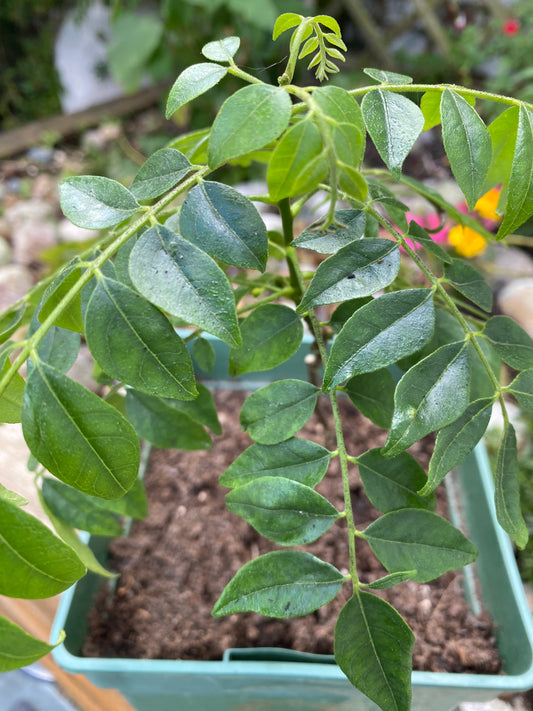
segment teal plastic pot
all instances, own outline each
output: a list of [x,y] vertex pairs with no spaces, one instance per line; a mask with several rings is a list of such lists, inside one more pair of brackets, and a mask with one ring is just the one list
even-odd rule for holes
[[[378,707],[352,687],[331,657],[268,648],[227,650],[221,661],[155,660],[103,658],[84,658],[81,652],[87,629],[87,620],[93,597],[102,581],[97,576],[89,574],[63,595],[52,630],[52,639],[56,639],[61,629],[66,631],[66,642],[53,652],[56,662],[67,671],[83,674],[98,686],[118,689],[138,711],[376,711]],[[497,524],[493,501],[493,479],[486,453],[482,446],[478,446],[456,473],[449,476],[448,493],[452,518],[480,550],[476,564],[465,569],[465,594],[475,612],[481,604],[492,614],[504,670],[504,675],[485,675],[413,672],[413,711],[448,711],[461,702],[490,700],[505,692],[526,690],[533,687],[533,625],[509,539]],[[301,356],[308,352],[307,343],[301,354],[284,365],[275,377],[303,377]],[[90,544],[99,558],[105,561],[108,539],[91,537]],[[240,387],[257,387],[263,384],[261,374],[240,381]]]

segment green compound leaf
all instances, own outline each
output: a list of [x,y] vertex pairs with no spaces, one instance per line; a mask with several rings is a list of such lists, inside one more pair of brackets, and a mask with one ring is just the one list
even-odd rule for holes
[[284,32],[288,29],[298,26],[304,18],[303,16],[295,13],[284,13],[278,17],[275,23],[273,33],[273,40],[275,40]]
[[336,662],[352,684],[373,701],[384,711],[409,711],[411,707],[411,681],[412,655],[415,639],[411,630],[396,610],[385,601],[370,593],[361,592],[349,600],[342,609],[336,624],[334,649]]
[[384,295],[361,307],[344,325],[333,344],[324,377],[324,389],[330,390],[347,379],[357,374],[374,371],[390,365],[398,360],[419,350],[432,336],[434,324],[433,292],[429,289],[411,289]]
[[187,196],[180,212],[180,231],[183,237],[216,259],[236,266],[264,271],[268,254],[268,238],[266,228],[257,210],[251,201],[233,188],[224,184],[212,181],[204,181],[193,188]]
[[50,531],[48,527],[15,505],[0,498],[0,594],[15,598],[32,599],[49,597],[64,591],[85,574],[86,569],[72,549]]
[[307,249],[311,249],[321,254],[333,254],[343,247],[356,240],[359,240],[364,234],[366,223],[366,214],[361,210],[339,210],[335,212],[335,224],[330,226],[327,230],[322,230],[316,231],[311,227],[304,230],[292,243],[293,246]]
[[498,522],[520,549],[524,548],[528,541],[529,534],[521,512],[519,488],[519,471],[515,430],[511,424],[507,423],[505,427],[503,436],[498,453],[495,481],[495,503]]
[[454,288],[475,304],[485,311],[490,313],[492,309],[493,299],[492,290],[485,280],[480,272],[462,259],[453,259],[450,263],[445,265],[445,280],[449,282]]
[[408,84],[413,82],[412,77],[403,74],[372,68],[364,68],[363,72],[380,83],[393,85],[398,84]]
[[395,391],[395,409],[391,429],[384,450],[387,456],[394,456],[407,448],[430,432],[438,429],[456,420],[464,411],[468,404],[470,380],[470,372],[468,351],[466,343],[460,342],[443,346],[411,368],[400,380]]
[[32,454],[57,478],[83,492],[107,499],[115,499],[124,495],[133,485],[137,477],[140,456],[139,443],[134,430],[124,417],[112,406],[106,403],[93,393],[53,368],[40,361],[35,364],[27,381],[22,412],[22,426],[24,437]]
[[390,429],[394,407],[394,391],[396,384],[393,376],[389,369],[384,368],[373,372],[361,374],[353,377],[346,383],[344,390],[357,409],[366,417],[383,429]]
[[420,109],[410,100],[403,96],[387,91],[376,89],[365,95],[361,106],[366,127],[382,159],[395,177],[399,177],[404,160],[410,151],[424,126],[424,117]]
[[185,177],[191,168],[190,162],[182,153],[172,148],[164,148],[155,152],[142,166],[132,182],[131,189],[132,194],[139,200],[144,200],[158,197],[172,188]]
[[168,120],[178,109],[204,93],[219,83],[228,71],[226,67],[213,63],[198,63],[188,67],[179,75],[170,91],[167,102],[165,115]]
[[276,202],[288,197],[295,197],[310,191],[317,187],[326,177],[328,173],[328,166],[325,156],[320,132],[314,123],[309,120],[303,120],[290,128],[282,137],[275,147],[270,160],[267,172],[267,183],[271,199]]
[[204,56],[211,61],[217,62],[222,61],[229,61],[237,52],[240,46],[240,38],[236,36],[229,36],[222,39],[209,42],[203,46],[201,51]]
[[460,464],[473,449],[483,435],[488,425],[491,413],[493,400],[489,398],[484,398],[471,403],[460,417],[449,425],[441,429],[437,437],[435,447],[430,462],[427,482],[420,492],[424,496],[434,491],[449,471]]
[[240,418],[243,429],[248,432],[251,438],[261,444],[276,444],[290,438],[304,426],[313,413],[320,390],[310,383],[293,379],[277,381],[254,392],[247,398],[242,407]]
[[315,305],[328,304],[371,295],[388,285],[396,278],[400,265],[400,253],[397,244],[391,240],[375,239],[371,238],[352,242],[324,261],[320,263],[297,309],[297,313],[304,314]]
[[529,412],[533,412],[533,368],[522,372],[516,377],[506,389],[509,392],[514,396],[523,409]]
[[147,395],[138,391],[128,390],[126,398],[126,409],[128,417],[139,437],[160,448],[171,448],[189,450],[209,450],[213,445],[210,437],[203,427],[188,414],[180,409],[185,403],[181,401],[161,398]]
[[466,198],[469,209],[473,210],[477,201],[484,193],[485,180],[491,162],[492,146],[491,137],[485,124],[471,104],[451,89],[446,88],[442,94],[441,107],[442,136],[446,153],[450,162],[451,169],[458,184]]
[[130,256],[130,275],[135,286],[148,300],[169,314],[193,324],[225,341],[232,347],[241,344],[241,338],[237,320],[233,291],[224,273],[211,257],[197,247],[165,227],[159,225],[144,232],[135,245]]
[[477,549],[463,534],[445,519],[432,512],[421,509],[399,509],[385,514],[367,527],[361,535],[369,544],[376,556],[389,572],[399,572],[409,570],[417,570],[412,579],[418,582],[428,582],[451,570],[464,566],[474,561],[477,556]]
[[226,587],[213,608],[212,615],[217,617],[238,612],[250,611],[276,618],[286,618],[308,614],[331,601],[337,594],[344,580],[344,576],[334,567],[307,553],[296,551],[274,551],[258,557],[245,564],[236,574]]
[[272,445],[263,445],[255,443],[249,447],[237,457],[219,479],[219,484],[232,488],[236,488],[262,477],[281,477],[302,483],[309,487],[314,488],[323,478],[327,470],[331,456],[330,452],[322,446],[310,441],[298,438],[291,438],[285,441]]
[[371,502],[376,508],[384,513],[402,508],[413,508],[434,509],[436,504],[434,497],[425,498],[416,492],[426,484],[426,475],[423,469],[410,454],[403,452],[395,457],[385,457],[378,448],[368,451],[361,456],[357,458],[359,473],[366,493]]
[[303,324],[294,310],[281,304],[269,304],[256,308],[241,324],[242,345],[231,350],[229,360],[230,375],[234,376],[249,372],[269,370],[284,362],[297,352],[301,344],[303,336]]
[[237,91],[224,102],[213,124],[208,149],[208,160],[210,167],[215,168],[228,161],[264,147],[277,138],[288,126],[292,109],[292,103],[288,93],[284,89],[262,84],[252,84]]
[[111,279],[102,276],[88,303],[85,318],[86,337],[89,349],[102,369],[110,376],[148,394],[187,400],[195,398],[197,393],[192,364],[187,348],[166,317],[148,301],[131,289]]
[[0,615],[0,673],[7,672],[29,665],[35,662],[48,654],[56,647],[63,642],[65,636],[64,632],[61,633],[56,644],[48,644],[39,640],[25,632],[22,628]]
[[77,226],[92,229],[100,229],[116,225],[131,216],[138,211],[140,206],[132,193],[117,181],[101,176],[75,176],[63,180],[60,185],[60,199],[61,207],[66,217]]
[[533,213],[533,113],[522,104],[519,111],[517,131],[511,170],[508,183],[503,185],[503,189],[507,197],[507,201],[504,218],[498,230],[496,238],[501,239],[511,233],[530,218]]
[[511,367],[517,370],[524,370],[533,368],[533,340],[524,329],[513,320],[506,316],[494,316],[487,321],[483,333],[489,341],[500,358]]
[[341,515],[329,501],[309,487],[296,481],[284,478],[265,476],[236,488],[226,496],[227,507],[245,520],[264,537],[280,545],[290,546],[306,544],[319,538]]

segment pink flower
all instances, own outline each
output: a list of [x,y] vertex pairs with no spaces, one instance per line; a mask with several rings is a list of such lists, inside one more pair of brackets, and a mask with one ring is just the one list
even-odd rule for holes
[[505,22],[502,27],[502,31],[504,35],[511,36],[517,35],[520,31],[520,23],[518,19],[512,18],[508,18]]

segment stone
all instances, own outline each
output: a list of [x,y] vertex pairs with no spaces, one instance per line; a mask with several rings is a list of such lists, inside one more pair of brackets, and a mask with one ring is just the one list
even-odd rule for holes
[[5,310],[19,299],[23,297],[27,291],[33,284],[32,276],[28,269],[24,266],[19,264],[10,264],[0,268],[0,312]]
[[533,337],[533,277],[525,277],[527,278],[515,279],[507,283],[500,291],[498,295],[498,303],[501,310],[504,314],[512,318]]
[[493,243],[483,256],[483,261],[488,260],[491,262],[490,269],[486,275],[496,291],[500,289],[512,280],[533,277],[533,259],[524,250],[511,246],[499,243]]
[[58,239],[60,243],[82,243],[96,238],[99,233],[97,230],[92,230],[79,227],[70,222],[68,219],[64,218],[59,221],[57,229]]
[[0,267],[5,266],[11,262],[12,254],[11,248],[9,244],[5,238],[1,236],[1,230],[0,232]]
[[18,264],[27,265],[33,264],[39,261],[41,253],[46,249],[54,246],[57,242],[57,230],[55,225],[50,222],[29,220],[22,223],[12,230],[13,257],[13,261]]

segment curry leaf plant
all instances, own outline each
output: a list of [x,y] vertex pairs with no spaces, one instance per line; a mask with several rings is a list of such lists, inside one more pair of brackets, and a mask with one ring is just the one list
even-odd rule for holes
[[[207,450],[220,428],[212,394],[197,378],[214,364],[213,335],[229,347],[228,377],[276,368],[299,351],[306,329],[314,341],[313,378],[278,380],[250,394],[242,406],[241,423],[253,441],[221,477],[229,508],[280,548],[246,564],[228,583],[212,611],[215,616],[251,611],[275,617],[304,615],[331,601],[343,587],[350,586],[349,599],[338,620],[335,643],[336,660],[353,685],[385,711],[409,710],[412,633],[399,614],[372,591],[408,580],[425,582],[474,561],[477,551],[460,530],[434,512],[434,491],[450,470],[463,461],[483,435],[494,403],[501,404],[505,424],[496,473],[496,509],[501,525],[521,548],[528,538],[519,503],[516,439],[505,408],[504,393],[532,409],[533,339],[512,319],[491,313],[491,293],[481,273],[436,244],[422,227],[406,220],[405,192],[423,197],[444,215],[490,239],[501,240],[533,217],[533,106],[514,99],[449,85],[414,85],[408,77],[375,69],[364,70],[373,83],[351,90],[324,83],[297,87],[292,80],[297,61],[305,59],[321,83],[337,71],[345,48],[337,22],[329,16],[306,17],[287,12],[276,20],[273,39],[290,37],[288,64],[274,87],[237,66],[239,38],[210,39],[199,63],[181,71],[167,101],[168,116],[231,76],[242,85],[224,101],[210,127],[178,138],[149,157],[129,187],[101,176],[68,177],[61,184],[62,212],[77,226],[101,230],[99,244],[78,255],[0,316],[0,420],[22,425],[39,494],[52,530],[25,511],[22,497],[0,485],[0,595],[35,598],[58,594],[90,570],[109,575],[75,534],[76,528],[114,536],[125,517],[142,517],[147,509],[144,490],[138,479],[142,440],[164,447]],[[500,185],[500,228],[495,236],[432,189],[404,174],[403,167],[420,133],[441,123],[444,154],[470,208],[490,189]],[[356,456],[346,450],[338,400],[347,396],[364,415],[389,432],[384,446]],[[0,616],[0,670],[8,670],[39,658],[51,648]],[[349,557],[342,571],[300,549],[330,529],[348,538]],[[318,405],[331,408],[337,445],[330,450],[298,435]],[[98,396],[69,376],[83,338],[91,352],[104,384]],[[365,529],[353,515],[349,483],[358,470],[366,494],[382,515]],[[264,172],[265,191],[251,200],[232,186],[232,167],[251,163]],[[386,571],[380,581],[367,585],[359,579],[354,538],[364,538]],[[340,459],[341,511],[315,490],[333,459]],[[427,474],[405,449],[431,431],[437,439]],[[280,214],[281,231],[268,232],[256,204],[262,202]],[[296,219],[309,202],[321,207],[301,235],[295,232]],[[486,126],[475,106],[484,100],[502,108],[493,125]],[[372,142],[384,162],[381,170],[364,166],[365,145]],[[499,385],[502,363],[516,371],[510,386]]]

